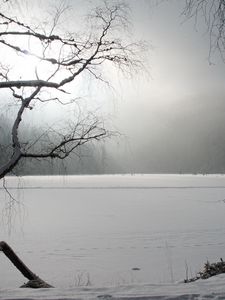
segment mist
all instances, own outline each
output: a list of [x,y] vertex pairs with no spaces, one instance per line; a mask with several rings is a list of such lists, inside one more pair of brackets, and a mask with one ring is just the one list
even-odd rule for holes
[[184,5],[184,1],[166,1],[159,5],[149,5],[148,1],[137,2],[133,1],[135,15],[134,19],[135,35],[144,37],[152,46],[146,63],[150,74],[148,79],[143,78],[129,82],[124,81],[121,88],[122,100],[118,105],[116,123],[125,136],[124,141],[120,143],[120,147],[115,147],[111,153],[124,173],[225,173],[225,141],[224,137],[225,127],[225,90],[224,85],[225,65],[217,51],[209,55],[209,34],[206,29],[204,19],[200,17],[196,25],[194,20],[187,20],[181,15]]
[[[209,35],[206,29],[204,19],[200,16],[196,25],[193,19],[186,20],[182,13],[186,1],[164,1],[157,5],[158,1],[133,0],[127,2],[130,7],[131,24],[130,33],[135,39],[145,41],[149,48],[144,57],[144,71],[132,77],[127,74],[119,74],[112,69],[104,69],[104,76],[110,81],[110,86],[87,77],[80,78],[73,91],[75,96],[83,98],[82,104],[87,111],[97,111],[101,117],[105,119],[105,124],[108,129],[120,132],[118,136],[83,148],[77,153],[63,162],[47,163],[30,162],[23,169],[22,173],[29,174],[65,174],[146,173],[225,173],[225,88],[224,84],[225,64],[221,59],[220,53],[214,52],[209,58]],[[60,106],[50,106],[46,105],[39,110],[37,106],[24,121],[24,128],[30,128],[25,136],[32,135],[33,128],[38,128],[38,134],[47,124],[40,123],[40,116],[45,116],[50,125],[59,121],[75,117],[69,109],[66,117],[61,114]],[[69,23],[62,22],[63,26],[73,26],[79,28],[82,24],[76,22],[78,16],[86,13],[87,9],[96,4],[96,1],[76,1],[76,17],[66,16]],[[35,2],[35,8],[37,12],[46,2]],[[74,1],[68,1],[68,5],[74,8]],[[27,9],[31,9],[30,5],[27,1]]]

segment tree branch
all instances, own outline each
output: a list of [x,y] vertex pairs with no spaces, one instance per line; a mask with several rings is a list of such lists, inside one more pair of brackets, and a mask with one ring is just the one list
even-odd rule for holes
[[[26,108],[35,108],[35,102],[56,102],[60,104],[71,103],[58,96],[58,92],[68,93],[67,86],[78,78],[80,74],[87,72],[94,78],[103,82],[109,82],[104,79],[102,68],[109,62],[122,70],[141,69],[143,64],[139,54],[146,50],[141,43],[130,41],[121,33],[129,23],[126,4],[109,4],[105,0],[102,7],[97,7],[94,12],[90,15],[92,27],[89,31],[85,28],[85,34],[79,39],[75,34],[55,32],[60,15],[64,11],[63,7],[57,11],[49,34],[44,29],[41,31],[19,20],[0,13],[0,47],[8,48],[11,54],[19,54],[21,59],[27,56],[36,57],[39,62],[47,63],[51,70],[41,74],[38,62],[34,72],[34,78],[27,79],[22,76],[12,79],[10,67],[4,68],[0,61],[0,89],[8,89],[16,100],[19,107],[12,128],[12,154],[8,162],[0,167],[0,179],[11,171],[21,159],[34,158],[55,158],[64,159],[77,148],[91,141],[100,140],[111,135],[98,120],[93,122],[93,119],[78,118],[76,126],[70,128],[66,131],[57,132],[49,131],[47,137],[47,143],[44,139],[46,135],[42,135],[33,143],[29,141],[21,142],[21,136],[19,132]],[[43,91],[49,91],[49,99],[43,96]],[[12,69],[16,69],[16,62]],[[17,69],[18,73],[23,71]],[[9,57],[9,67],[11,62]]]

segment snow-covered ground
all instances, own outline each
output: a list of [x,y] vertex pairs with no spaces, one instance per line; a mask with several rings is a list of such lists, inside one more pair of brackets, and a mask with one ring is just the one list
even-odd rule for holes
[[0,253],[0,299],[108,299],[112,298],[167,299],[225,299],[225,276],[221,275],[207,280],[201,280],[187,285],[182,282],[188,271],[188,276],[192,277],[200,270],[207,259],[211,262],[216,261],[225,256],[225,176],[219,175],[110,175],[106,176],[62,176],[7,178],[6,185],[19,203],[9,208],[9,199],[4,189],[0,190],[1,219],[0,239],[8,242],[30,268],[42,278],[57,288],[36,291],[18,288],[25,280],[4,255]]

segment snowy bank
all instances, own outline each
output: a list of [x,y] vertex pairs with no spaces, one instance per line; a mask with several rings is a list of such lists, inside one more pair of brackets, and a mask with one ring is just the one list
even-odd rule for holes
[[[186,278],[186,270],[190,279],[200,271],[206,261],[215,262],[221,258],[225,259],[225,175],[160,175],[151,175],[62,176],[34,176],[18,178],[8,177],[6,183],[20,204],[11,211],[11,223],[9,223],[7,205],[8,196],[4,189],[0,189],[0,209],[3,213],[0,239],[8,242],[32,271],[57,288],[53,289],[33,291],[28,289],[15,289],[26,281],[4,256],[0,254],[0,299],[97,299],[112,298],[167,299],[225,299],[225,277],[221,275],[217,277],[186,284],[180,282]],[[91,286],[81,288],[80,283],[84,286],[88,276]],[[8,235],[8,226],[11,224],[11,236]]]
[[131,285],[127,286],[95,288],[87,287],[84,288],[80,287],[68,289],[57,289],[57,288],[48,290],[44,289],[40,290],[17,289],[11,290],[4,289],[0,290],[0,299],[10,300],[15,299],[37,300],[40,299],[45,300],[72,299],[76,300],[81,299],[87,300],[96,299],[96,300],[105,299],[109,300],[112,299],[134,299],[138,300],[147,299],[153,299],[157,300],[162,299],[167,300],[177,299],[181,300],[225,299],[225,275],[221,275],[205,280],[201,280],[197,282],[186,284],[182,283],[154,285],[149,284],[141,285]]

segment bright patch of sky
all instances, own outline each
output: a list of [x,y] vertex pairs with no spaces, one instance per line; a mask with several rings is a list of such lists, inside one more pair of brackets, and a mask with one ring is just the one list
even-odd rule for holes
[[[123,161],[129,160],[126,165],[132,164],[138,152],[141,157],[144,150],[154,156],[157,150],[152,151],[152,144],[156,149],[165,147],[167,138],[165,128],[172,128],[181,112],[181,119],[176,126],[176,130],[191,126],[193,111],[199,111],[199,103],[205,102],[204,116],[198,116],[207,120],[210,114],[216,117],[218,105],[214,106],[210,100],[219,102],[219,110],[223,111],[224,103],[220,100],[224,98],[225,92],[224,80],[225,70],[225,65],[221,60],[219,53],[213,53],[209,60],[209,35],[206,29],[203,19],[199,18],[196,27],[193,19],[185,21],[182,11],[186,1],[161,1],[132,0],[126,1],[130,7],[131,22],[130,35],[135,40],[145,40],[150,46],[149,51],[144,54],[144,65],[147,71],[136,75],[131,78],[123,75],[112,69],[106,68],[103,73],[111,85],[111,89],[101,82],[97,81],[89,76],[83,76],[74,83],[72,91],[76,97],[82,96],[82,104],[88,110],[97,110],[101,115],[108,114],[112,115],[115,128],[126,135],[129,141],[130,155],[116,154]],[[86,29],[82,17],[88,13],[91,8],[101,2],[88,0],[84,1],[79,0],[73,1],[69,0],[64,3],[70,7],[60,19],[60,29],[80,33]],[[53,16],[57,5],[62,5],[62,1],[25,1],[21,3],[17,1],[17,8],[22,16],[26,18],[31,18],[34,23],[43,18],[41,26],[50,26],[50,16]],[[61,116],[61,106],[53,106],[47,109],[46,117]],[[29,59],[25,62],[32,67],[34,60]],[[182,123],[182,115],[189,115],[190,119],[184,117],[186,124]],[[137,161],[138,166],[146,162]],[[69,111],[66,117],[72,116]],[[127,145],[124,145],[125,151],[127,151]],[[40,111],[43,115],[45,109]],[[205,128],[209,125],[205,123]],[[222,123],[220,128],[224,128]],[[193,128],[189,130],[195,132]]]

